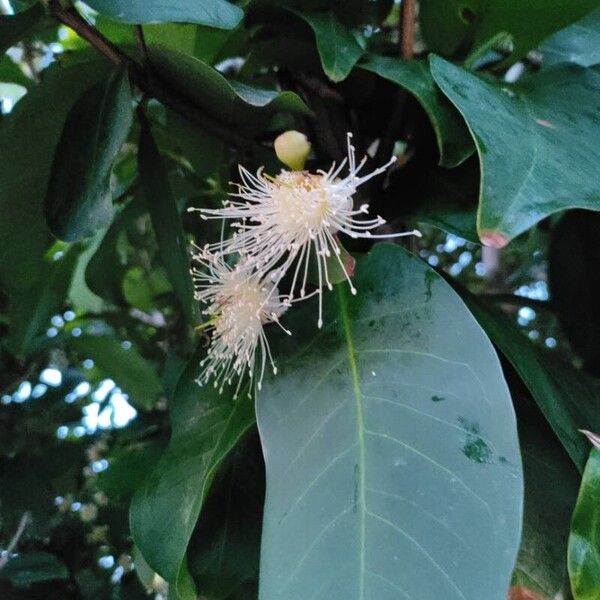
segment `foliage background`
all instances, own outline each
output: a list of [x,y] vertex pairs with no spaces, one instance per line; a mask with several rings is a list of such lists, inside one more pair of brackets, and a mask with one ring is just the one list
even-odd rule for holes
[[[193,329],[201,321],[188,274],[187,244],[215,239],[220,233],[185,210],[190,206],[220,206],[239,163],[275,174],[282,167],[272,149],[273,138],[289,128],[306,132],[313,145],[309,168],[324,168],[343,157],[346,131],[353,131],[358,148],[377,166],[393,152],[401,159],[388,175],[373,181],[356,195],[389,221],[388,232],[418,225],[425,236],[406,245],[422,262],[412,262],[406,252],[376,251],[398,270],[383,277],[382,296],[419,272],[435,279],[435,337],[443,330],[456,354],[471,347],[470,366],[483,368],[486,340],[467,326],[471,315],[460,305],[456,333],[443,326],[458,293],[498,351],[517,415],[525,479],[525,506],[519,556],[512,580],[512,597],[594,599],[600,592],[598,501],[600,455],[578,429],[600,433],[599,215],[600,193],[598,134],[600,130],[600,12],[595,1],[422,0],[418,2],[310,0],[227,2],[89,0],[88,4],[3,0],[0,21],[0,211],[0,452],[0,595],[4,598],[138,599],[151,594],[176,598],[246,599],[257,597],[261,544],[285,555],[286,547],[261,533],[265,492],[265,467],[252,403],[217,395],[193,383],[207,341]],[[262,445],[268,448],[281,432],[265,409],[278,403],[277,385],[291,386],[294,377],[314,378],[319,366],[307,359],[267,387],[263,398]],[[519,491],[492,475],[488,485],[500,485],[494,517],[520,503]],[[503,582],[490,584],[467,569],[464,576],[494,597],[504,596]],[[445,453],[444,439],[426,429],[427,449]],[[329,572],[326,563],[306,573],[300,587]],[[328,304],[334,331],[344,317],[330,298]],[[504,385],[501,377],[489,367],[485,388]],[[370,245],[345,239],[347,249],[361,255]],[[459,530],[466,532],[474,513],[465,505]],[[412,307],[418,302],[401,284],[397,296]],[[295,349],[316,334],[304,325]],[[429,494],[448,493],[439,481],[430,480]],[[490,543],[489,562],[504,574]],[[270,574],[261,573],[262,587],[270,590]],[[440,532],[432,526],[428,541],[433,546]],[[273,491],[283,483],[268,472]],[[267,503],[267,522],[279,508]],[[408,585],[424,585],[417,571]],[[292,350],[276,341],[282,357]],[[480,468],[492,472],[484,453]],[[463,424],[462,436],[475,433]]]

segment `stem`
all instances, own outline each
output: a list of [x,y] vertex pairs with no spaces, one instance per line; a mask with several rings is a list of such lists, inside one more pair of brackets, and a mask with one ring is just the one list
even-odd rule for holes
[[401,49],[401,56],[405,59],[411,59],[414,54],[415,25],[416,19],[416,0],[402,0],[402,14]]
[[169,108],[180,114],[209,133],[239,148],[253,150],[261,149],[259,145],[225,126],[208,118],[202,113],[185,97],[168,88],[155,77],[148,77],[143,67],[135,61],[109,40],[75,10],[71,7],[65,8],[60,4],[59,0],[49,0],[49,6],[53,14],[59,21],[72,29],[115,65],[125,65],[128,69],[130,80],[146,95],[154,98]]

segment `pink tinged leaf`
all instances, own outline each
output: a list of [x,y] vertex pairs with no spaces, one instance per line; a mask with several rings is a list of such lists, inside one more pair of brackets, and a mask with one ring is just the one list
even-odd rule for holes
[[479,236],[483,244],[490,247],[497,248],[503,248],[508,244],[509,240],[505,235],[499,232],[491,230],[484,230],[480,232]]

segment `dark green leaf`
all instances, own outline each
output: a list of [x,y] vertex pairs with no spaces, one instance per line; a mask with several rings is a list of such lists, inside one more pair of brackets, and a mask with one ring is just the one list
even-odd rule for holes
[[243,12],[240,8],[225,0],[203,0],[199,2],[195,0],[86,0],[87,4],[99,12],[117,20],[125,22],[142,24],[149,23],[186,22],[202,24],[225,29],[232,29],[239,23],[243,16]]
[[10,326],[7,345],[15,355],[27,355],[35,351],[35,340],[49,328],[51,317],[61,311],[65,302],[80,252],[80,248],[74,247],[60,260],[45,262],[40,283],[30,288],[14,290],[10,298]]
[[431,59],[432,72],[436,82],[460,111],[467,122],[475,140],[482,168],[478,229],[480,238],[485,245],[503,247],[513,238],[549,215],[570,208],[600,209],[600,179],[596,176],[600,153],[597,141],[600,134],[600,111],[597,100],[600,90],[600,75],[591,70],[576,66],[561,66],[526,78],[513,85],[488,82],[434,55]]
[[287,111],[301,113],[306,113],[310,110],[295,93],[287,91],[265,90],[227,79],[211,66],[191,56],[163,48],[149,48],[153,68],[165,81],[190,99],[208,114],[221,122],[247,125],[246,120],[257,115],[279,111]]
[[135,196],[115,219],[103,238],[97,250],[88,263],[85,274],[85,280],[91,291],[100,297],[116,305],[122,304],[126,301],[123,296],[122,283],[126,273],[126,267],[119,253],[119,243],[126,235],[126,229],[145,212],[145,204],[140,196]]
[[491,308],[482,300],[463,292],[463,298],[485,331],[511,363],[531,393],[545,417],[578,469],[582,472],[588,450],[588,444],[579,432],[581,428],[595,430],[600,430],[600,382],[558,359],[548,352],[536,346],[526,338],[508,318]]
[[223,160],[224,145],[222,141],[191,123],[173,111],[166,110],[160,126],[157,126],[153,119],[153,133],[157,143],[163,154],[166,152],[179,157],[190,164],[196,174],[202,177],[214,174]]
[[111,456],[108,469],[98,474],[97,479],[98,488],[104,492],[114,502],[129,502],[148,474],[156,465],[163,451],[161,446],[155,443],[139,445],[121,450]]
[[298,11],[293,12],[299,16],[307,22],[315,33],[317,47],[320,56],[323,69],[327,76],[334,82],[342,81],[349,75],[353,68],[364,52],[351,31],[341,24],[333,12],[317,13],[306,13]]
[[190,266],[186,239],[168,179],[168,174],[151,133],[149,124],[144,118],[141,127],[138,156],[139,171],[144,197],[149,210],[158,243],[161,259],[189,323],[194,324],[195,314],[193,308],[193,286],[190,274]]
[[525,479],[525,497],[522,540],[512,584],[538,592],[546,599],[568,597],[567,548],[571,515],[575,504],[580,481],[580,476],[568,455],[533,402],[518,391],[518,386],[512,385],[511,390],[516,405]]
[[[196,25],[181,23],[162,23],[164,24],[145,25],[143,29],[145,42],[150,45],[159,45],[186,54],[193,55],[196,47],[197,27]],[[228,32],[218,30],[222,35],[227,35]]]
[[[203,594],[209,597],[234,599],[248,585],[258,586],[260,544],[264,495],[264,465],[259,437],[254,427],[231,453],[214,482],[201,513],[199,521],[188,548],[188,559],[190,571]],[[240,600],[250,600],[250,595],[242,596]]]
[[136,406],[151,409],[162,391],[160,381],[153,366],[140,356],[134,348],[124,349],[120,341],[109,335],[96,336],[88,335],[69,338],[68,345],[78,351],[82,359],[90,358],[101,371],[114,380],[121,389],[130,396],[131,403]]
[[518,59],[531,49],[535,48],[543,39],[582,17],[597,5],[597,0],[582,0],[566,3],[562,0],[531,0],[516,2],[504,0],[423,0],[420,4],[420,22],[428,47],[433,51],[448,55],[463,50],[471,45],[478,47],[500,34],[506,33],[511,36],[513,51],[513,58]]
[[135,542],[149,565],[181,591],[181,571],[185,562],[186,549],[212,482],[219,466],[244,433],[254,423],[254,410],[252,402],[245,397],[234,402],[218,394],[212,386],[200,388],[195,381],[199,371],[200,352],[189,363],[177,386],[171,411],[172,436],[168,449],[156,468],[145,481],[134,497],[130,511],[131,530]]
[[110,177],[117,155],[127,137],[132,120],[132,99],[127,73],[123,68],[115,71],[103,82],[87,91],[75,104],[67,117],[61,138],[57,147],[45,201],[46,216],[49,227],[56,236],[67,241],[74,241],[92,235],[99,229],[109,224],[113,213]]
[[8,561],[6,565],[0,570],[0,578],[8,579],[15,587],[25,587],[39,582],[69,579],[69,573],[67,568],[55,555],[45,552],[29,552],[31,553],[20,554]]
[[27,77],[25,75],[21,69],[7,54],[0,57],[0,82],[4,82],[13,83],[29,89],[33,85],[33,81]]
[[572,62],[586,67],[600,63],[600,7],[578,22],[558,32],[543,43],[540,48],[543,55],[543,68],[562,62]]
[[7,49],[20,41],[29,34],[44,15],[44,6],[40,3],[35,3],[29,8],[19,13],[12,15],[0,15],[0,54],[4,53]]
[[459,167],[451,170],[436,168],[426,173],[423,194],[415,212],[410,214],[410,220],[416,224],[421,223],[426,223],[475,243],[479,244],[476,225],[476,219],[479,179],[479,170],[474,160],[470,160]]
[[15,107],[11,113],[0,121],[0,156],[10,156],[10,160],[0,160],[0,212],[2,216],[0,223],[0,284],[12,288],[25,288],[31,286],[43,270],[45,264],[41,258],[50,244],[50,234],[43,215],[42,206],[55,149],[61,134],[66,116],[76,99],[89,87],[105,75],[107,67],[104,60],[83,60],[67,67],[57,63],[45,71],[43,82],[30,91]]
[[522,496],[522,475],[514,412],[497,356],[483,332],[448,284],[422,262],[395,245],[377,245],[368,256],[358,261],[355,280],[359,295],[351,297],[343,283],[325,298],[326,326],[318,333],[306,325],[314,319],[315,303],[308,302],[295,309],[295,318],[286,321],[294,335],[274,347],[281,372],[267,381],[257,398],[257,418],[266,461],[267,489],[261,559],[261,600],[320,598],[368,599],[433,598],[472,600],[505,600],[519,543]]
[[600,452],[599,448],[593,448],[586,465],[582,483],[571,525],[571,533],[569,538],[568,563],[572,589],[575,600],[596,600],[600,595]]
[[551,300],[565,333],[574,349],[584,361],[586,370],[595,375],[600,377],[600,314],[597,309],[600,304],[600,273],[598,267],[600,260],[600,214],[583,211],[569,211],[552,230],[549,252],[549,279]]
[[473,141],[464,120],[435,84],[427,62],[416,60],[408,61],[390,57],[374,56],[367,61],[361,64],[361,68],[369,70],[409,91],[419,102],[428,115],[434,129],[440,153],[440,166],[454,167],[465,161],[474,151]]

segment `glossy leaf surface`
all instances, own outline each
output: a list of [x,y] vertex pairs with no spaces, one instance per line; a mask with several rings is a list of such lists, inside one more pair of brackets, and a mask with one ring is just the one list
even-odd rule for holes
[[196,23],[224,29],[232,29],[239,23],[243,16],[243,11],[237,6],[225,0],[203,0],[199,2],[195,0],[86,0],[87,4],[99,12],[119,21],[139,24],[173,22],[185,22]]
[[331,81],[338,82],[344,80],[349,74],[363,53],[363,50],[352,33],[339,21],[333,12],[319,13],[306,13],[293,11],[308,23],[315,34],[317,47],[320,56],[323,69]]
[[164,48],[151,48],[150,52],[153,68],[167,83],[189,98],[215,118],[222,122],[249,125],[245,121],[252,116],[263,115],[278,111],[287,111],[301,113],[310,112],[302,100],[294,92],[262,89],[239,82],[229,80],[209,65],[191,56]]
[[[478,219],[479,236],[485,245],[500,247],[547,216],[571,208],[600,209],[600,181],[597,176],[597,166],[600,156],[597,141],[600,130],[600,110],[597,99],[600,89],[600,74],[577,66],[562,66],[523,80],[514,85],[488,82],[434,55],[430,62],[435,81],[461,112],[473,134],[479,155],[482,173]],[[573,98],[577,98],[577,112],[573,110]]]
[[68,241],[75,241],[89,236],[110,223],[113,213],[110,175],[118,153],[127,137],[133,119],[131,89],[125,70],[116,70],[103,82],[87,91],[74,105],[68,116],[56,151],[45,201],[46,217],[51,230],[59,238]]
[[135,495],[130,510],[130,521],[133,537],[148,564],[181,591],[186,578],[184,569],[186,548],[218,467],[243,434],[254,422],[254,412],[252,402],[245,396],[234,402],[218,393],[212,386],[200,388],[195,381],[199,371],[199,353],[189,363],[176,388],[171,411],[172,437],[166,453]]
[[343,283],[326,296],[325,327],[318,333],[305,325],[315,318],[316,305],[307,302],[287,324],[295,334],[276,347],[281,372],[266,383],[257,398],[257,418],[265,455],[267,484],[261,564],[260,600],[326,598],[389,600],[404,597],[425,600],[433,598],[505,600],[519,542],[522,493],[522,473],[512,404],[494,350],[461,301],[439,276],[418,259],[395,246],[380,245],[358,262],[355,277],[358,295],[351,298]]
[[[43,213],[43,203],[55,149],[59,140],[67,114],[79,96],[107,72],[106,63],[95,60],[66,65],[57,64],[48,69],[43,82],[24,97],[0,123],[0,155],[12,157],[9,161],[0,161],[0,211],[3,215],[0,225],[0,255],[4,258],[0,263],[0,282],[5,288],[25,288],[31,286],[43,270],[44,262],[40,258],[50,244],[51,237]],[[30,169],[30,164],[35,164],[35,169]]]
[[543,68],[562,62],[571,62],[587,67],[600,63],[600,7],[579,21],[560,31],[545,41],[540,48],[543,55]]

